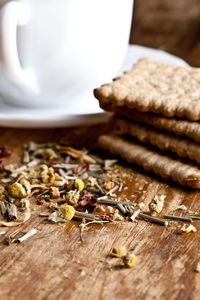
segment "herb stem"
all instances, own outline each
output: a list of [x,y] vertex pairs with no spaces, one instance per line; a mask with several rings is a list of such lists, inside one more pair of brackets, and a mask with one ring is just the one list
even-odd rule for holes
[[170,215],[164,215],[163,217],[166,219],[177,221],[192,222],[192,218],[190,217],[191,218],[187,217],[183,217]]
[[101,197],[97,199],[97,202],[103,204],[116,205],[120,204],[125,205],[135,206],[137,204],[130,202],[126,202],[113,200],[102,198],[104,197]]
[[139,215],[140,218],[146,219],[154,223],[155,223],[166,226],[168,225],[168,221],[165,220],[160,218],[154,217],[151,216],[140,212]]

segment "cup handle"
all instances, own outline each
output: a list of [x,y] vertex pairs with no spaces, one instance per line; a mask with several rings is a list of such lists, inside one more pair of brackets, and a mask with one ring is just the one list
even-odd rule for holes
[[35,93],[39,92],[38,86],[35,77],[33,70],[23,69],[22,67],[19,58],[17,43],[17,27],[26,25],[29,20],[29,10],[28,6],[24,3],[15,1],[11,1],[3,6],[0,13],[0,39],[1,37],[0,46],[0,61],[2,68],[9,78],[18,85],[23,88],[30,90]]

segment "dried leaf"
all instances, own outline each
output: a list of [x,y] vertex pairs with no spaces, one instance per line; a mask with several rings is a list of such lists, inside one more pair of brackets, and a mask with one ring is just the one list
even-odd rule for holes
[[31,215],[30,208],[28,208],[30,207],[26,208],[23,221],[19,222],[15,221],[17,222],[13,221],[9,222],[0,221],[0,225],[2,225],[6,227],[13,227],[18,226],[24,223],[29,219]]

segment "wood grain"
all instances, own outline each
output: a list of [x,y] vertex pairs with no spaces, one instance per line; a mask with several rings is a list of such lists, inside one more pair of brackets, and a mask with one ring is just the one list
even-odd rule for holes
[[[200,259],[199,246],[199,234],[179,234],[176,223],[167,227],[157,225],[140,220],[138,224],[129,222],[114,222],[103,226],[93,225],[83,233],[83,242],[80,241],[80,230],[78,222],[72,221],[63,225],[45,224],[38,214],[46,208],[36,205],[33,200],[31,204],[32,212],[31,219],[21,227],[22,231],[26,231],[34,227],[39,231],[44,232],[55,231],[50,235],[43,239],[25,242],[21,244],[14,244],[7,246],[3,244],[3,236],[0,237],[1,262],[0,279],[0,299],[32,299],[36,300],[45,299],[137,299],[199,299],[200,285],[200,275],[194,272],[197,263]],[[128,189],[123,189],[120,196],[122,200],[127,198],[137,202],[144,201],[146,211],[157,187],[158,192],[167,195],[163,213],[174,213],[173,209],[182,203],[191,209],[199,212],[199,192],[183,189],[177,185],[167,182],[161,181],[151,174],[143,173],[139,168],[120,162],[119,173],[123,176],[124,184]],[[26,143],[31,140],[38,141],[67,141],[76,146],[95,148],[98,135],[103,132],[107,132],[110,130],[99,124],[98,126],[66,129],[48,130],[24,130],[0,129],[0,143],[7,144],[12,151],[12,156],[7,160],[14,162],[19,161],[22,143]],[[113,246],[124,245],[138,256],[138,263],[134,269],[124,269],[120,264],[120,260],[109,256]],[[192,222],[198,230],[200,230],[200,221]],[[0,231],[5,230],[8,234],[15,230],[2,227]]]

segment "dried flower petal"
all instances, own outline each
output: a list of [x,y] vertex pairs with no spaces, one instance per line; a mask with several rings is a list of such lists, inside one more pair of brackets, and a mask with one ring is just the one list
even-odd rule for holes
[[10,153],[9,152],[8,147],[4,145],[0,145],[0,158],[6,157],[9,156]]
[[86,192],[85,190],[84,194],[81,199],[81,206],[94,206],[94,205],[97,201],[97,197],[89,192]]
[[95,216],[99,216],[102,220],[104,220],[112,222],[113,220],[113,219],[109,214],[101,212],[95,212],[93,213]]
[[149,207],[150,211],[154,211],[158,213],[160,213],[162,210],[164,206],[164,200],[166,196],[164,195],[155,195],[154,199],[149,203]]
[[54,170],[51,166],[49,169],[49,172],[50,176],[49,174],[50,179],[50,183],[54,182],[55,181],[55,177]]
[[3,172],[4,171],[4,167],[5,167],[4,163],[1,159],[0,161],[0,172]]
[[134,267],[137,263],[138,261],[137,257],[133,254],[128,254],[130,253],[126,254],[123,258],[123,262],[126,267],[130,268]]
[[78,166],[73,169],[73,173],[76,174],[78,174],[82,172],[83,171],[88,171],[89,167],[88,164],[84,165],[85,164],[79,164]]
[[57,158],[57,155],[54,150],[50,148],[45,148],[47,149],[43,148],[45,149],[38,149],[34,151],[33,156],[36,157],[41,157],[46,160],[53,160]]
[[75,182],[75,187],[80,191],[82,191],[84,188],[84,182],[80,179],[76,179]]
[[190,233],[191,232],[197,232],[197,230],[192,224],[188,225],[189,224],[184,224],[181,229],[182,232]]
[[120,258],[125,256],[127,252],[125,247],[123,246],[120,246],[113,248],[111,255],[117,257],[119,257]]

